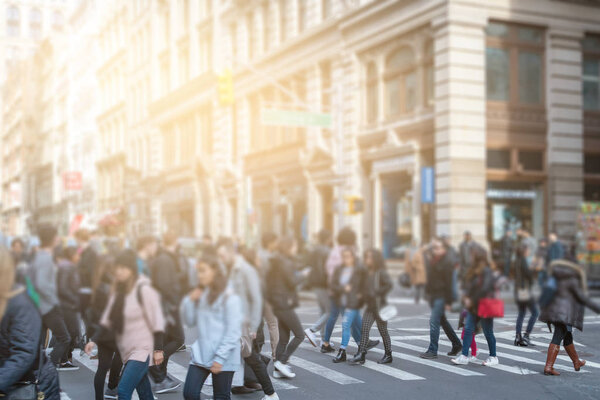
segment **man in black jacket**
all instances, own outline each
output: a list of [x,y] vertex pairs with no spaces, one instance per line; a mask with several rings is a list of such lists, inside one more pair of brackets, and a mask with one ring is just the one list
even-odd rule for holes
[[149,368],[149,375],[152,379],[154,393],[163,394],[174,390],[181,385],[167,374],[167,366],[169,357],[177,351],[184,343],[185,338],[179,314],[179,305],[185,290],[187,274],[180,266],[177,251],[177,236],[172,232],[168,232],[163,235],[163,245],[153,263],[151,263],[150,272],[153,285],[160,294],[166,323],[164,342],[164,363]]
[[430,319],[430,343],[427,351],[421,354],[421,358],[430,359],[437,358],[440,329],[440,324],[448,338],[453,343],[452,350],[447,354],[450,356],[456,356],[462,349],[462,344],[446,318],[445,311],[449,311],[453,300],[453,282],[454,260],[443,244],[439,239],[435,239],[432,243],[430,253],[426,259],[426,264],[427,282],[425,290],[429,298],[431,308],[432,308]]
[[91,236],[88,230],[84,229],[80,229],[75,232],[75,237],[79,247],[80,255],[79,261],[77,267],[79,274],[79,279],[80,283],[79,290],[79,309],[86,327],[86,335],[88,339],[91,334],[90,329],[91,322],[86,319],[87,313],[86,311],[90,305],[92,290],[92,281],[98,261],[98,256],[94,248],[90,244],[90,240]]
[[315,293],[321,314],[318,320],[309,328],[305,329],[306,336],[312,345],[316,347],[320,345],[320,341],[316,334],[320,332],[320,337],[324,336],[325,325],[329,317],[331,301],[329,296],[328,287],[328,277],[326,269],[326,263],[330,253],[332,244],[332,234],[326,229],[321,229],[318,234],[318,243],[309,256],[308,264],[311,269],[309,276],[309,283]]

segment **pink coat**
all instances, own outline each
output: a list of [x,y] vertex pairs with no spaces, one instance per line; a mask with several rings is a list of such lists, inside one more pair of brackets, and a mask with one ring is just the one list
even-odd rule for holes
[[[154,337],[154,333],[159,332],[164,332],[165,326],[165,322],[160,301],[160,296],[157,292],[151,285],[150,280],[144,276],[139,276],[134,287],[129,294],[126,295],[124,309],[124,325],[122,333],[116,335],[117,346],[124,364],[130,360],[145,362],[149,357],[150,365],[153,365]],[[116,295],[112,294],[109,299],[101,320],[101,324],[109,329],[111,328],[109,318],[109,314]],[[137,293],[140,286],[141,296],[143,306],[139,303]]]

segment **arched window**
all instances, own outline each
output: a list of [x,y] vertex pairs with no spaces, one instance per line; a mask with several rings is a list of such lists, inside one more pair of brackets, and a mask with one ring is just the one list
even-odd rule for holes
[[412,111],[415,108],[417,95],[417,85],[415,67],[415,58],[412,50],[407,47],[404,47],[396,51],[389,56],[386,61],[385,81],[386,89],[386,112],[389,117]]
[[6,13],[6,30],[7,36],[11,36],[14,37],[19,36],[20,32],[20,14],[19,9],[15,6],[8,6]]
[[29,16],[29,20],[30,32],[32,38],[37,39],[41,38],[42,34],[42,12],[38,9],[35,8],[30,10]]
[[378,111],[378,76],[376,64],[374,62],[370,62],[367,67],[366,80],[366,117],[368,124],[377,121]]
[[433,41],[429,40],[431,41],[426,42],[424,50],[424,105],[427,107],[433,105],[434,99],[434,62]]

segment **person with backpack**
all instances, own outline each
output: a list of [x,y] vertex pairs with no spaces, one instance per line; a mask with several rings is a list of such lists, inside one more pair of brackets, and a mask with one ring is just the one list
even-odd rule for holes
[[[42,320],[38,310],[27,294],[25,287],[15,282],[15,270],[11,254],[0,244],[0,309],[0,398],[6,395],[16,395],[15,390],[24,390],[23,383],[32,382],[39,378],[38,390],[43,391],[46,400],[60,400],[60,387],[57,374],[52,365],[44,362],[46,360],[45,355],[41,350],[42,330]],[[50,368],[51,375],[47,373],[47,368]]]
[[148,278],[138,274],[138,270],[135,251],[130,250],[122,250],[115,259],[115,279],[109,300],[100,321],[101,328],[86,346],[85,351],[90,354],[100,337],[104,336],[107,330],[114,332],[117,346],[123,362],[124,366],[118,386],[118,400],[131,400],[134,390],[138,393],[140,400],[154,400],[152,389],[148,376],[148,370],[150,365],[159,365],[165,360],[163,348],[164,329],[165,323],[160,301],[160,296],[152,286]]
[[350,364],[364,364],[369,340],[369,333],[374,322],[376,322],[378,330],[383,340],[385,352],[378,364],[388,364],[393,362],[392,354],[391,339],[387,327],[387,321],[382,320],[379,312],[387,303],[387,294],[392,290],[393,286],[391,279],[387,271],[384,258],[382,252],[376,249],[370,249],[365,252],[364,260],[367,270],[363,287],[363,296],[367,306],[362,318],[362,332],[358,352],[354,358],[350,360]]
[[67,359],[69,363],[75,366],[72,361],[72,351],[79,345],[81,335],[79,315],[79,275],[76,267],[79,256],[77,248],[73,246],[62,248],[57,257],[57,284],[59,301],[62,314],[71,339],[70,345],[67,351]]
[[[519,246],[516,250],[515,269],[515,289],[514,291],[515,299],[518,309],[518,314],[516,322],[516,330],[514,344],[516,346],[522,346],[526,347],[531,345],[530,339],[530,335],[534,327],[536,321],[539,315],[539,311],[532,292],[532,288],[534,280],[534,271],[527,263],[525,257],[525,250],[523,246]],[[528,308],[531,314],[528,322],[525,334],[522,336],[522,327],[526,311]]]
[[313,325],[305,330],[306,337],[315,348],[320,345],[320,338],[316,335],[324,336],[325,328],[331,309],[331,303],[328,288],[328,278],[326,268],[327,259],[331,251],[332,239],[331,232],[325,229],[321,229],[318,234],[318,243],[311,252],[309,256],[308,263],[311,269],[308,280],[308,282],[316,296],[321,315]]
[[477,324],[480,323],[488,345],[489,353],[489,357],[481,364],[484,366],[494,366],[500,364],[496,354],[496,339],[493,330],[493,317],[480,317],[480,303],[485,299],[490,298],[494,298],[497,286],[492,264],[489,259],[487,251],[481,245],[474,245],[471,249],[471,257],[472,263],[470,268],[466,271],[465,278],[465,293],[463,299],[463,303],[468,312],[466,317],[465,326],[465,332],[462,347],[462,354],[450,361],[457,365],[467,365],[470,361],[468,354]]
[[573,341],[573,327],[582,331],[583,327],[585,307],[589,308],[595,312],[600,314],[600,306],[589,298],[587,292],[587,280],[584,268],[577,263],[574,252],[566,252],[563,259],[555,260],[549,267],[550,280],[555,279],[555,288],[548,294],[543,292],[540,301],[542,305],[541,321],[553,326],[554,332],[552,339],[547,351],[547,358],[544,369],[544,375],[555,376],[561,375],[553,367],[560,350],[561,343],[572,361],[575,371],[579,371],[587,362],[580,360]]
[[168,375],[168,359],[184,345],[185,337],[180,318],[179,309],[181,299],[187,291],[187,273],[180,264],[177,252],[178,243],[175,233],[169,231],[162,236],[162,247],[150,267],[151,283],[160,295],[166,323],[164,348],[165,362],[158,365],[151,366],[149,372],[154,391],[159,394],[168,393],[178,388],[182,384]]

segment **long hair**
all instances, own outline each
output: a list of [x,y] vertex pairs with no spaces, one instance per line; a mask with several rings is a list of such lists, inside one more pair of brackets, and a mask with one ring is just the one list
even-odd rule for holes
[[123,332],[125,322],[124,318],[125,298],[133,289],[137,280],[137,275],[133,274],[126,282],[120,282],[115,279],[113,282],[112,291],[115,297],[112,307],[109,313],[109,320],[115,332],[119,334]]
[[[367,255],[370,254],[372,258],[373,262],[373,268],[371,268],[375,271],[381,270],[385,270],[386,269],[386,265],[385,260],[381,251],[377,249],[373,248],[369,249],[364,252],[364,258],[366,262]],[[370,269],[368,266],[366,267]]]
[[97,263],[96,268],[94,268],[91,285],[92,291],[91,301],[94,303],[98,293],[99,288],[101,283],[107,283],[112,285],[113,281],[113,270],[114,266],[112,257],[108,255],[99,255]]
[[488,253],[484,247],[478,244],[477,244],[472,247],[471,253],[473,261],[471,268],[467,272],[466,276],[467,280],[471,280],[475,277],[481,275],[486,266],[495,269],[495,266],[489,258]]
[[15,270],[12,256],[11,255],[8,250],[0,246],[0,275],[3,279],[0,279],[0,321],[4,315],[9,299],[14,296],[13,286],[15,279]]
[[208,303],[212,305],[219,297],[225,290],[227,286],[227,278],[219,262],[216,258],[212,257],[204,257],[198,262],[205,264],[214,272],[214,276],[213,280],[209,286],[208,299],[207,297]]

